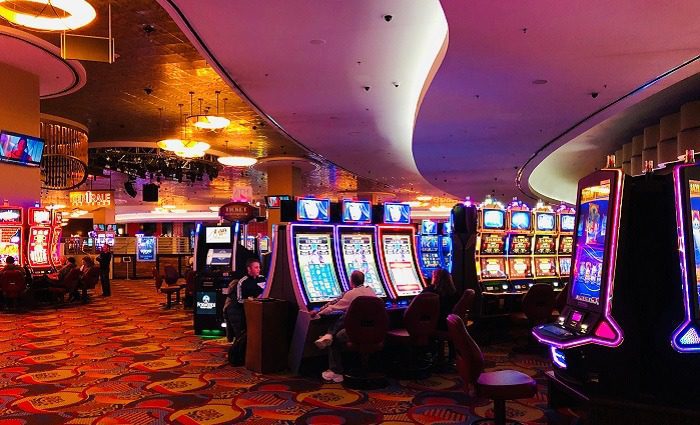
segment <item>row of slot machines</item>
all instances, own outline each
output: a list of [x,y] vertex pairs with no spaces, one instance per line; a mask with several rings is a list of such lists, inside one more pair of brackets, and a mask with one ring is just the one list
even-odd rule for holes
[[8,257],[13,257],[17,265],[28,266],[33,274],[45,274],[52,271],[61,264],[61,254],[62,216],[61,212],[40,208],[26,208],[11,206],[2,206],[0,210],[0,269],[4,269]]
[[[643,402],[648,418],[658,411],[648,408],[657,404],[699,410],[700,387],[697,383],[700,370],[700,165],[695,163],[693,152],[688,151],[685,164],[672,164],[641,176],[628,176],[618,169],[603,169],[581,179],[578,186],[572,268],[567,303],[555,323],[535,327],[532,332],[538,340],[550,347],[556,378],[585,395]],[[657,415],[649,422],[662,423]]]
[[422,220],[417,237],[416,245],[418,252],[419,263],[423,276],[426,280],[430,280],[434,270],[441,268],[451,272],[452,270],[452,230],[451,221],[440,223],[433,220]]
[[[521,201],[514,199],[507,207],[489,197],[478,208],[478,231],[475,260],[479,283],[483,294],[487,295],[502,294],[523,294],[535,283],[549,283],[557,290],[563,289],[570,274],[575,215],[575,209],[564,206],[555,211],[552,207],[539,204],[535,209],[531,209]],[[590,278],[602,272],[601,270],[588,270]]]

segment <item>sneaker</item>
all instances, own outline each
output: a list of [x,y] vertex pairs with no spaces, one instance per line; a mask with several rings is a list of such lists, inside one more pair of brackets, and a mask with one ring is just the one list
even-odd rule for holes
[[326,381],[334,382],[335,383],[339,383],[343,382],[344,378],[345,377],[341,374],[337,374],[331,370],[327,370],[327,371],[322,372],[322,378]]
[[333,336],[331,334],[327,333],[315,341],[315,345],[320,349],[324,349],[328,347],[332,344],[333,340]]

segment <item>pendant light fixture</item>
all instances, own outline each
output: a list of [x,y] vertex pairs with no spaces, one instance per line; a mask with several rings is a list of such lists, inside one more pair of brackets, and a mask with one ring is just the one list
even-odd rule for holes
[[80,28],[92,22],[96,16],[96,10],[86,0],[0,0],[0,16],[12,24],[36,30],[51,31],[65,31]]
[[186,119],[194,126],[201,129],[218,130],[225,128],[230,124],[230,120],[224,117],[219,114],[219,99],[220,91],[215,91],[216,99],[216,115],[209,114],[208,110],[204,111],[202,109],[202,103],[203,99],[199,97],[199,114],[191,114]]

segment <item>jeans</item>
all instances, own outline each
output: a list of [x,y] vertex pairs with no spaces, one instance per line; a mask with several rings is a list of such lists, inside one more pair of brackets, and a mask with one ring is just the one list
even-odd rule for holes
[[100,281],[102,289],[102,295],[105,296],[110,296],[111,294],[109,277],[109,273],[110,273],[108,269],[107,270],[101,269],[100,272]]
[[329,348],[328,355],[329,369],[338,374],[342,374],[344,370],[342,362],[342,350],[345,346],[348,340],[347,334],[344,328],[344,314],[340,314],[333,324],[329,327],[328,332],[333,335],[333,342]]

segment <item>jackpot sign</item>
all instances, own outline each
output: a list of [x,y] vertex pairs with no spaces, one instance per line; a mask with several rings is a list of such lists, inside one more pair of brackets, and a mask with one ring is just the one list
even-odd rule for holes
[[70,203],[72,208],[94,209],[113,206],[114,198],[114,191],[109,191],[96,190],[94,191],[74,191],[70,192]]

